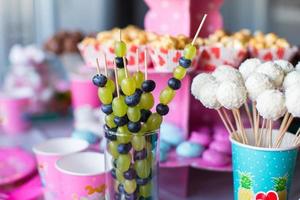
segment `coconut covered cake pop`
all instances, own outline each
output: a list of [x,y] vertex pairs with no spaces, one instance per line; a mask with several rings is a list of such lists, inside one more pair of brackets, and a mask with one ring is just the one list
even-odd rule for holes
[[270,61],[262,64],[257,67],[256,72],[264,74],[268,76],[273,82],[276,88],[277,87],[281,87],[284,77],[284,73],[280,66],[279,65],[274,63]]
[[275,88],[272,81],[264,74],[258,73],[252,73],[247,79],[245,83],[246,88],[248,93],[249,98],[253,101],[256,101],[257,97],[262,93],[267,90]]
[[300,88],[300,71],[293,71],[289,73],[288,73],[284,79],[283,84],[284,89],[286,90],[290,87],[295,86],[293,85],[298,85]]
[[275,60],[274,63],[278,65],[279,67],[280,65],[280,67],[284,73],[284,74],[288,74],[290,72],[294,70],[294,66],[289,62],[285,60]]
[[209,83],[215,82],[215,78],[210,74],[206,73],[201,73],[199,74],[195,77],[194,78],[192,82],[191,89],[192,94],[198,99],[199,94],[200,90],[200,89],[204,84]]
[[273,89],[271,90],[267,90],[261,94],[257,97],[257,103],[256,107],[260,115],[265,119],[269,119],[276,120],[281,117],[286,113],[285,98],[283,93],[278,90]]
[[218,66],[216,69],[212,74],[213,77],[215,77],[216,81],[220,82],[220,83],[224,81],[230,81],[234,82],[238,84],[243,84],[243,78],[240,72],[236,69],[229,65],[220,65],[222,66]]
[[287,89],[285,94],[286,100],[286,105],[288,112],[292,114],[295,117],[300,117],[300,84],[292,86]]
[[208,108],[213,109],[217,109],[221,107],[221,105],[218,101],[217,99],[216,92],[219,86],[219,85],[215,80],[214,82],[210,82],[203,85],[203,87],[201,87],[199,91],[199,95],[198,98],[203,105]]
[[255,58],[251,58],[246,60],[240,65],[239,70],[242,75],[242,78],[243,76],[244,80],[248,80],[247,79],[253,72],[255,72],[256,68],[261,64],[261,61],[259,59]]
[[217,95],[217,99],[221,105],[230,110],[232,109],[236,109],[240,108],[246,101],[247,97],[246,87],[245,89],[244,85],[240,85],[234,82],[228,81],[223,81],[218,88],[216,93]]

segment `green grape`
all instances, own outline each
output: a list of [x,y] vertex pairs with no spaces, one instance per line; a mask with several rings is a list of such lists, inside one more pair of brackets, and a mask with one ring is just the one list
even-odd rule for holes
[[191,59],[189,60],[193,59],[196,54],[196,47],[191,44],[187,44],[189,45],[186,45],[184,49],[184,53],[183,54],[186,59]]
[[148,119],[147,122],[148,128],[149,126],[149,131],[154,131],[158,129],[159,129],[160,125],[161,125],[163,118],[162,120],[162,116],[157,113],[152,113]]
[[124,184],[124,188],[127,193],[130,194],[134,193],[136,191],[137,185],[136,181],[134,179],[132,180],[125,180]]
[[110,79],[108,79],[106,84],[105,87],[109,89],[111,92],[113,94],[115,90],[115,86],[114,82]]
[[143,134],[147,133],[149,128],[148,127],[147,123],[143,123],[141,127],[140,133],[143,135]]
[[150,196],[151,196],[152,190],[152,186],[151,182],[149,182],[145,185],[141,185],[139,188],[140,195],[146,198]]
[[110,114],[105,116],[105,121],[108,127],[111,128],[115,128],[116,126],[115,122],[114,121],[115,115],[114,114]]
[[124,172],[128,170],[130,166],[131,162],[131,154],[123,154],[119,155],[119,156],[117,160],[117,169],[121,171],[122,172]]
[[175,95],[175,91],[170,88],[171,87],[166,87],[160,94],[159,100],[161,101],[159,102],[163,104],[166,105],[172,101]]
[[116,169],[116,176],[117,180],[121,183],[123,183],[125,180],[123,173],[124,172],[119,171],[121,170]]
[[118,97],[113,99],[112,105],[112,109],[115,116],[121,117],[125,115],[127,113],[127,109],[128,107],[125,102],[125,98],[124,96],[120,96]]
[[135,161],[134,166],[135,169],[138,176],[138,177],[142,178],[146,178],[149,177],[151,170],[151,166],[148,165],[148,163],[147,159],[143,159],[145,160],[139,160]]
[[99,87],[98,90],[98,96],[100,100],[103,104],[109,104],[111,103],[113,99],[113,95],[110,89],[111,88],[103,87]]
[[136,88],[136,83],[134,78],[130,77],[123,79],[121,83],[121,88],[124,94],[128,96],[133,94],[135,92]]
[[123,125],[125,126],[118,127],[117,132],[121,134],[122,136],[130,133],[130,131],[128,129],[127,125]]
[[139,108],[140,107],[128,107],[127,114],[129,120],[133,122],[136,122],[140,120],[141,116],[141,112]]
[[118,80],[118,84],[121,85],[121,83],[123,80],[124,78],[125,80],[126,75],[125,68],[122,68],[117,70]]
[[119,135],[117,138],[117,140],[119,143],[126,144],[130,142],[131,142],[132,138],[132,135],[130,134],[121,134],[123,135]]
[[119,155],[118,150],[118,142],[116,142],[112,141],[108,143],[108,150],[114,159],[117,159]]
[[134,150],[139,151],[140,151],[145,147],[146,143],[145,137],[144,136],[136,135],[134,137],[133,135],[132,141],[132,145],[134,149]]
[[152,94],[153,93],[143,93],[141,97],[140,102],[139,104],[141,109],[143,109],[150,110],[154,105],[154,98]]
[[118,41],[116,42],[115,43],[115,53],[117,57],[124,57],[126,54],[127,49],[126,44],[122,41]]
[[185,77],[186,73],[186,68],[185,68],[181,66],[178,66],[174,69],[173,74],[174,78],[179,79],[177,80],[181,80]]
[[141,88],[141,86],[144,80],[144,73],[143,73],[140,71],[137,72],[133,74],[135,75],[133,75],[136,82],[136,86],[137,88]]

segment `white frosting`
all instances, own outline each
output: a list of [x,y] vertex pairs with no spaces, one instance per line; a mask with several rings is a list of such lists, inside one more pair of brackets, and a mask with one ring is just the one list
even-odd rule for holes
[[256,72],[264,74],[268,76],[273,82],[275,86],[276,87],[280,88],[282,84],[284,76],[284,72],[283,71],[280,67],[280,66],[270,61],[262,64],[257,67]]
[[246,88],[248,93],[249,98],[253,101],[255,101],[260,94],[267,90],[275,88],[272,81],[266,75],[258,73],[252,73],[248,78],[245,83]]
[[299,84],[298,86],[294,86],[290,87],[287,89],[285,94],[286,98],[286,105],[288,112],[292,114],[295,117],[300,117],[300,89]]
[[300,63],[299,61],[295,67],[296,70],[299,71],[300,71]]
[[292,71],[294,70],[294,66],[289,62],[285,60],[275,60],[274,63],[275,63],[282,69],[285,74],[287,74]]
[[208,108],[213,109],[217,109],[221,107],[221,106],[217,99],[216,94],[217,88],[218,90],[219,84],[215,81],[207,83],[201,87],[199,91],[199,95],[198,98],[203,105]]
[[284,89],[286,90],[290,87],[293,87],[294,85],[298,85],[299,88],[300,86],[300,71],[293,71],[289,73],[285,76],[283,84]]
[[216,69],[212,74],[218,82],[231,81],[238,84],[243,84],[243,78],[241,73],[236,69],[229,65],[220,65],[222,66],[218,66]]
[[261,61],[259,59],[255,58],[251,58],[246,60],[240,65],[239,70],[242,75],[242,77],[245,79],[243,80],[247,80],[247,79],[256,69],[261,63]]
[[246,88],[243,86],[241,86],[236,83],[229,81],[225,81],[221,83],[217,90],[217,99],[220,103],[221,105],[230,110],[235,108],[237,109],[246,102],[247,96]]
[[257,102],[256,107],[259,113],[263,118],[268,119],[276,120],[284,115],[286,111],[285,100],[283,93],[278,90],[266,90],[266,91],[259,95],[257,99]]
[[199,95],[201,87],[207,83],[213,83],[215,82],[215,78],[210,74],[206,73],[201,73],[199,74],[195,77],[194,78],[192,82],[191,89],[191,93],[192,91],[193,96],[195,96],[195,98],[199,99],[200,93]]

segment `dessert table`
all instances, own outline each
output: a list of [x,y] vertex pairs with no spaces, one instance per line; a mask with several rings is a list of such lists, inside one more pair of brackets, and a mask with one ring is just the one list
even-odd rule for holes
[[[218,172],[194,169],[191,168],[189,172],[190,181],[189,184],[189,197],[187,198],[179,196],[166,190],[164,185],[160,185],[160,199],[165,200],[212,200],[228,200],[233,198],[232,174],[227,172]],[[34,122],[33,127],[30,131],[26,134],[15,136],[10,136],[4,135],[0,130],[0,147],[7,146],[14,146],[19,145],[28,150],[30,150],[33,145],[42,141],[48,138],[63,136],[69,136],[73,129],[72,118],[67,118],[65,119],[60,119],[48,121],[40,121]],[[292,186],[290,200],[295,200],[300,199],[300,159],[298,159],[295,175]],[[183,188],[182,183],[178,182],[173,182],[174,186],[178,188]],[[164,169],[160,171],[163,173]]]

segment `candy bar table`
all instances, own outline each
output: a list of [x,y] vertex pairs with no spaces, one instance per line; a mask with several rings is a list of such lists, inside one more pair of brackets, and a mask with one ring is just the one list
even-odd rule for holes
[[[189,186],[189,192],[188,190],[189,197],[181,197],[177,195],[172,192],[168,192],[167,188],[173,187],[178,189],[182,187],[181,182],[176,182],[172,180],[168,185],[160,185],[160,200],[228,200],[233,199],[232,174],[224,172],[217,172],[193,169],[190,169],[189,172],[190,181]],[[72,129],[72,119],[60,119],[56,121],[46,122],[37,122],[33,124],[34,130],[26,136],[20,136],[23,138],[9,138],[3,134],[0,129],[0,146],[14,145],[14,141],[16,144],[20,144],[27,149],[31,149],[31,147],[34,143],[39,142],[44,139],[49,138],[63,136],[70,136]],[[291,200],[296,200],[300,198],[300,159],[298,159],[295,176],[293,182],[291,190]],[[161,170],[161,178],[165,178],[164,173],[168,170]],[[173,176],[176,176],[176,170],[175,168]],[[22,145],[22,140],[25,142]],[[162,182],[166,182],[165,180]]]

